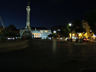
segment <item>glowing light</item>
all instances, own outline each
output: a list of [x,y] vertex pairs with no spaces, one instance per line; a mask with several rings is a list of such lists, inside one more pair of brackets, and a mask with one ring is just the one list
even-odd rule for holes
[[69,33],[69,37],[71,38],[72,37],[72,33]]
[[9,40],[15,40],[14,36],[13,38],[6,38]]
[[63,38],[60,38],[61,41]]
[[83,33],[78,33],[79,38],[82,38],[83,37]]
[[71,27],[72,25],[72,23],[67,24]]
[[87,32],[86,34],[85,32],[84,36],[87,38],[89,37]]
[[96,35],[94,33],[92,37],[94,39],[96,39]]
[[53,31],[53,33],[56,33],[56,31]]
[[66,37],[65,40],[66,41],[70,38]]
[[72,37],[72,39],[77,39],[77,37]]
[[59,28],[58,31],[61,31]]
[[46,33],[49,31],[45,30]]
[[79,36],[82,36],[81,32],[80,34],[79,32]]
[[47,38],[50,40],[53,38],[49,37]]
[[39,31],[42,33],[43,33],[43,31]]
[[75,36],[74,32],[72,35],[73,36]]
[[39,33],[33,33],[35,39],[36,38],[40,38],[41,36],[41,34]]

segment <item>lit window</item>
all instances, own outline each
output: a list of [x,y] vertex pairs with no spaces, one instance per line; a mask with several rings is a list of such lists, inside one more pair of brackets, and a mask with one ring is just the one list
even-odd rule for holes
[[49,31],[45,30],[46,33]]
[[42,29],[40,32],[41,33],[43,33]]

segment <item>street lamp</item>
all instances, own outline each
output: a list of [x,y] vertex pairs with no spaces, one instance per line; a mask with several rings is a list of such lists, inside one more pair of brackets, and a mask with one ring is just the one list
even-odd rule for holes
[[70,26],[68,27],[72,27],[72,23],[67,24]]
[[71,41],[72,39],[72,28],[71,30],[72,26],[72,23],[70,23],[67,25],[71,28],[69,28],[71,32]]

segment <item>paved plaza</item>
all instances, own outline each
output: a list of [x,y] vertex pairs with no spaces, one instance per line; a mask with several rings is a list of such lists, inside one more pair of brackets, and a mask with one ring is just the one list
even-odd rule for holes
[[[29,69],[33,71],[35,70],[36,71],[41,72],[39,71],[44,72],[48,72],[52,71],[61,72],[61,71],[66,72],[91,72],[95,71],[96,65],[96,47],[95,43],[81,43],[83,44],[75,43],[71,43],[62,41],[50,40],[26,40],[28,41],[24,40],[26,41],[21,41],[5,42],[5,44],[10,43],[7,45],[12,48],[7,48],[8,46],[6,47],[5,45],[4,49],[2,48],[0,48],[0,65],[1,69],[4,68],[14,69],[19,70],[19,69],[24,70],[29,70]],[[12,44],[12,42],[15,47],[8,45],[10,44]],[[3,46],[3,43],[2,44]],[[19,48],[16,48],[17,47]]]

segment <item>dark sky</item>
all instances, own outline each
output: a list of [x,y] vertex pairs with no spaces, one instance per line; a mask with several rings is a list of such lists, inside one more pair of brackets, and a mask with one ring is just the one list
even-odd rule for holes
[[[94,2],[91,0],[31,0],[31,26],[43,26],[47,27],[55,25],[63,25],[68,22],[72,22],[70,21],[77,19],[82,19],[85,13],[91,10],[94,10],[96,7],[96,2]],[[11,24],[13,24],[18,28],[20,28],[25,27],[26,21],[26,8],[25,10],[27,2],[26,0],[0,0],[0,16],[2,16],[5,26],[7,26]]]

